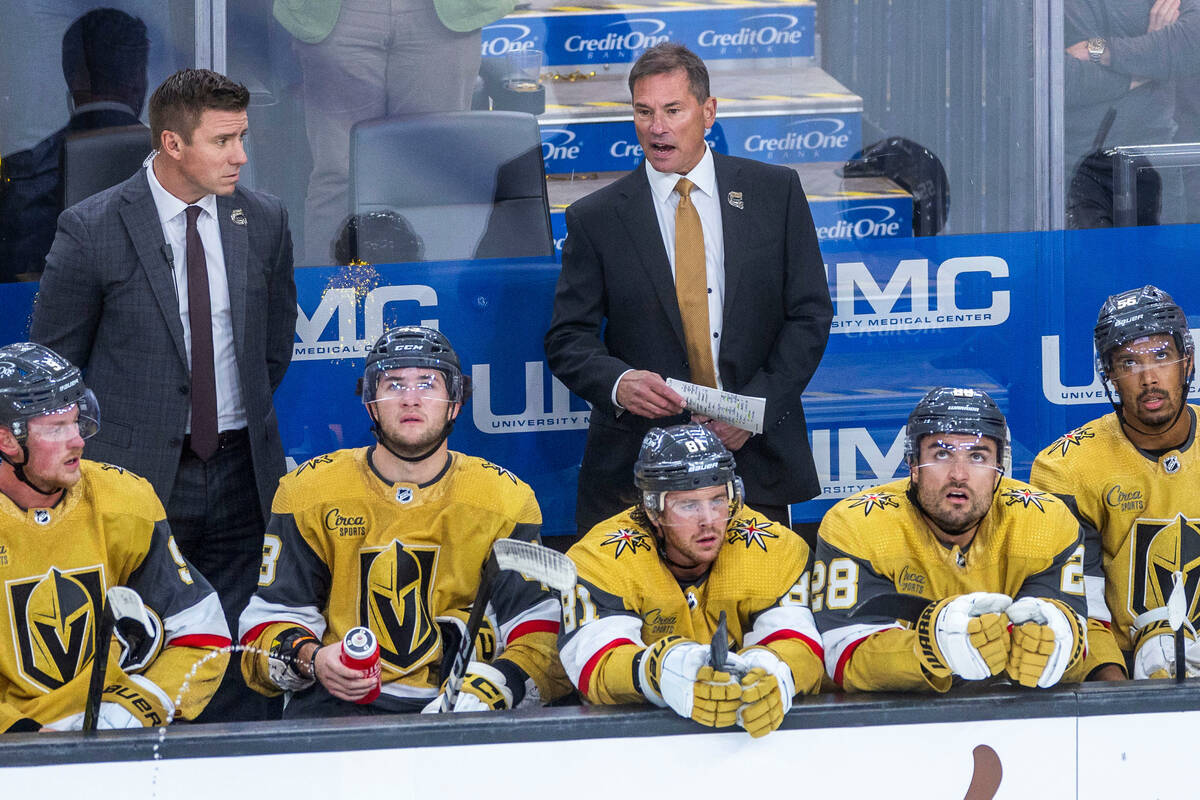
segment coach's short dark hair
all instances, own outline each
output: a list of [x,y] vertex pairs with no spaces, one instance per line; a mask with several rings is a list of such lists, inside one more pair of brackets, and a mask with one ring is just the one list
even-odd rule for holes
[[664,42],[645,51],[636,61],[628,77],[628,85],[632,97],[635,83],[643,77],[669,73],[681,68],[687,75],[690,90],[700,104],[708,99],[710,93],[709,74],[703,61],[685,46],[671,42]]
[[246,87],[218,73],[204,69],[183,69],[168,77],[155,91],[151,97],[149,107],[149,117],[153,140],[156,147],[160,145],[163,131],[169,130],[178,134],[190,145],[192,134],[199,125],[201,114],[206,110],[229,111],[243,111],[248,107],[250,95]]

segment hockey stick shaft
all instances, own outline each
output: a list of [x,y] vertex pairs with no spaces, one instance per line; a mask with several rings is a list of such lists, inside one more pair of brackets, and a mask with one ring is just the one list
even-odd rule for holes
[[489,555],[479,585],[466,626],[466,631],[460,643],[442,693],[439,713],[446,713],[453,709],[474,650],[475,642],[484,618],[487,604],[490,600],[493,585],[499,570],[495,555]]
[[86,732],[95,731],[101,699],[103,692],[114,623],[114,619],[111,608],[106,598],[104,598],[97,633],[82,730]]

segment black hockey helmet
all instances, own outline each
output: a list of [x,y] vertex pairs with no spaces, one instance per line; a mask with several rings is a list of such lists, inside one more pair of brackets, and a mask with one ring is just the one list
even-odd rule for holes
[[1160,334],[1168,334],[1174,338],[1178,351],[1185,359],[1193,356],[1194,346],[1185,314],[1169,294],[1151,284],[1111,296],[1102,304],[1094,331],[1097,370],[1103,380],[1108,381],[1112,352],[1138,338]]
[[652,428],[645,436],[634,466],[634,483],[643,492],[643,502],[648,512],[662,512],[666,492],[685,491],[715,486],[726,485],[734,515],[742,503],[742,485],[735,473],[735,461],[732,454],[712,431],[702,425],[691,423],[662,428]]
[[379,375],[389,370],[410,367],[423,367],[436,369],[443,373],[451,402],[465,402],[471,391],[469,378],[463,375],[458,357],[446,336],[436,329],[422,326],[400,326],[385,331],[368,351],[361,391],[364,403],[372,403],[375,399]]
[[970,388],[940,387],[929,391],[909,415],[906,428],[905,455],[909,464],[915,465],[919,457],[921,437],[931,434],[946,433],[986,436],[996,441],[998,462],[1002,465],[1006,463],[1008,444],[1006,418],[986,392]]
[[886,177],[911,194],[913,201],[913,236],[928,236],[938,234],[947,220],[950,198],[949,183],[944,167],[936,155],[917,142],[901,137],[889,137],[869,145],[846,162],[842,170],[843,177]]
[[99,427],[99,407],[93,394],[84,384],[80,370],[58,354],[43,345],[29,342],[21,342],[0,347],[0,425],[8,427],[19,441],[24,442],[28,433],[28,421],[33,418],[66,410],[76,406],[79,410],[78,424],[80,435],[85,439],[95,434]]

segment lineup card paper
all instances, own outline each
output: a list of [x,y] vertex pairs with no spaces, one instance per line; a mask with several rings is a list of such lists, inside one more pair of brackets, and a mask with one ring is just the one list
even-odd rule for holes
[[765,398],[742,395],[682,381],[669,377],[666,384],[685,399],[688,410],[700,414],[722,421],[755,434],[761,434],[763,430],[763,419],[765,415]]

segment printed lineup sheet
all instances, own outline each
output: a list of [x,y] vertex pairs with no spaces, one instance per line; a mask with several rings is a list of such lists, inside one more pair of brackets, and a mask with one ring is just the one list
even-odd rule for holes
[[765,398],[737,394],[671,378],[667,378],[667,385],[685,399],[688,410],[732,425],[755,434],[761,434],[763,430],[763,420],[765,413]]

